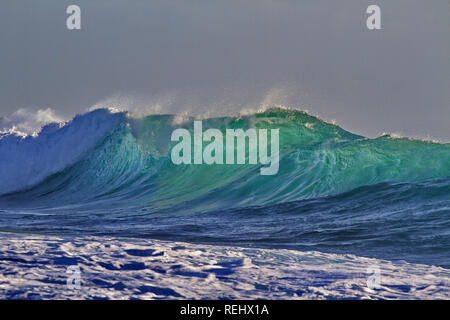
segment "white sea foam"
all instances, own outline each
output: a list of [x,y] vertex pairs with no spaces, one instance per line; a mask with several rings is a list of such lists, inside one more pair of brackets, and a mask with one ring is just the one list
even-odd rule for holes
[[50,108],[35,110],[21,108],[16,111],[12,114],[8,116],[0,117],[0,133],[14,133],[21,136],[31,135],[36,136],[42,127],[50,123],[60,123],[62,126],[64,123],[64,118],[57,114],[54,110]]
[[[0,299],[83,299],[100,298],[123,299],[135,298],[146,299],[164,298],[169,299],[262,299],[325,299],[329,298],[378,299],[450,299],[450,270],[439,267],[406,263],[393,263],[389,261],[359,257],[351,255],[328,254],[315,251],[303,252],[281,249],[259,249],[191,244],[186,243],[136,239],[122,239],[107,237],[91,237],[69,238],[0,233]],[[67,288],[67,267],[76,264],[80,269],[81,286],[79,290]],[[380,268],[380,288],[368,288],[368,266]]]

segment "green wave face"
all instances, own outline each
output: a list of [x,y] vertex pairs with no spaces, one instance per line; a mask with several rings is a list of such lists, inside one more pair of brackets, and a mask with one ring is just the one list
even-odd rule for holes
[[271,176],[260,175],[260,165],[209,165],[205,164],[175,165],[170,158],[170,152],[175,144],[169,140],[174,129],[182,127],[193,133],[193,119],[187,119],[179,125],[176,117],[171,115],[150,116],[140,119],[128,119],[124,122],[84,156],[82,160],[61,172],[48,178],[37,186],[16,196],[38,201],[44,205],[56,202],[60,204],[77,203],[81,201],[101,201],[107,199],[127,200],[128,205],[146,205],[156,210],[183,204],[183,210],[202,210],[277,203],[339,194],[358,187],[383,182],[413,182],[450,176],[450,144],[443,144],[385,136],[374,139],[368,139],[354,134],[302,112],[290,110],[272,109],[265,112],[236,118],[212,118],[203,120],[203,130],[210,128],[220,129],[225,135],[225,129],[279,129],[280,160],[278,174]]

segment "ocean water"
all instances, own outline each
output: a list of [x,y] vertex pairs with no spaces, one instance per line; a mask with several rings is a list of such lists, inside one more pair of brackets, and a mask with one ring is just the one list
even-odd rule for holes
[[[170,158],[170,135],[175,128],[182,127],[192,131],[194,119],[167,115],[152,115],[138,119],[101,109],[76,117],[67,123],[47,125],[38,135],[25,137],[12,133],[0,134],[0,225],[3,253],[0,259],[0,293],[7,297],[27,297],[27,289],[38,297],[61,297],[47,287],[15,288],[13,277],[5,274],[12,259],[33,265],[36,275],[33,281],[47,279],[40,273],[39,259],[53,261],[55,254],[46,251],[50,243],[61,245],[78,241],[88,248],[90,243],[98,247],[105,238],[126,251],[130,241],[143,250],[146,242],[149,247],[165,247],[166,258],[170,248],[181,246],[187,249],[177,257],[189,280],[168,282],[165,287],[185,285],[170,296],[146,290],[144,297],[192,298],[249,297],[293,298],[296,286],[295,297],[315,298],[449,297],[450,235],[450,145],[385,135],[374,139],[362,137],[300,111],[275,109],[239,117],[203,118],[203,128],[233,128],[280,129],[280,159],[278,175],[260,176],[260,165],[174,165]],[[361,271],[373,264],[385,267],[386,286],[383,291],[367,293]],[[240,261],[228,274],[215,274],[210,280],[207,272],[192,271],[196,262],[209,260],[219,264]],[[103,263],[134,261],[129,255],[107,255],[108,248],[102,247],[105,252]],[[134,296],[123,288],[137,280],[116,280],[110,275],[111,285],[122,283],[116,296]],[[205,285],[200,279],[209,279],[221,295],[200,291]],[[216,284],[233,280],[244,283],[247,291]],[[242,271],[260,269],[259,275],[276,290],[265,290],[266,284],[254,280],[255,273]],[[256,263],[262,256],[270,257],[270,267],[265,270]],[[350,260],[355,272],[342,278],[342,271]],[[203,258],[192,259],[191,252],[208,247]],[[75,257],[76,253],[56,249],[56,255]],[[17,249],[17,241],[29,242],[28,251]],[[153,278],[148,286],[160,288],[160,281]],[[396,271],[402,280],[392,290]],[[173,270],[159,260],[161,270]],[[286,285],[284,271],[293,276]],[[22,266],[18,263],[15,274],[20,275]],[[294,266],[298,273],[285,271]],[[221,256],[224,252],[234,252],[231,256]],[[305,273],[305,260],[311,273]],[[357,290],[351,279],[357,279]]]

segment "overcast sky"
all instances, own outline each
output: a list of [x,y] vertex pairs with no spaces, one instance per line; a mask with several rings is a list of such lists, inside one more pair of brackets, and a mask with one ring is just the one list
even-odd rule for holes
[[[34,110],[52,108],[61,117],[68,117],[94,106],[150,107],[160,112],[175,112],[182,110],[204,113],[233,112],[261,104],[286,104],[305,109],[327,120],[334,120],[346,130],[372,137],[387,131],[417,137],[428,137],[450,142],[450,2],[446,0],[399,0],[393,1],[371,0],[310,1],[268,0],[84,0],[80,1],[44,0],[2,0],[0,12],[0,116],[6,116],[23,108]],[[77,31],[66,30],[66,6],[77,3],[82,9],[82,29]],[[382,30],[371,31],[366,28],[366,8],[370,3],[381,6]]]

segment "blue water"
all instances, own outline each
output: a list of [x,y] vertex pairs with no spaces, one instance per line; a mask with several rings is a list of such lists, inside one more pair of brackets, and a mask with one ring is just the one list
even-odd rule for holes
[[234,245],[245,247],[285,248],[303,251],[310,250],[424,264],[450,268],[450,145],[388,136],[370,139],[353,134],[300,111],[273,109],[265,112],[238,118],[215,118],[202,120],[205,128],[280,128],[280,170],[276,176],[260,176],[258,165],[174,165],[170,160],[170,132],[180,126],[192,130],[193,118],[177,125],[172,115],[156,115],[133,120],[125,114],[99,110],[77,117],[63,126],[49,125],[37,136],[24,138],[10,133],[0,135],[0,231],[54,235],[88,235],[159,239],[205,244]]

